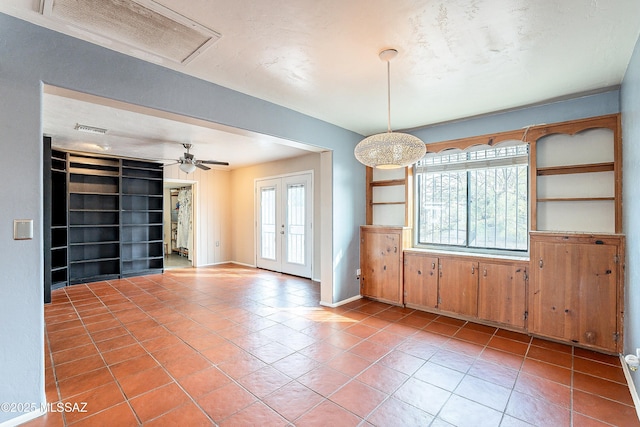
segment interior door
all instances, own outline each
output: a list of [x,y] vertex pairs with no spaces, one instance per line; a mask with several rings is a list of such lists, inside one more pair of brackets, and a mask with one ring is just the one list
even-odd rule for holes
[[310,278],[312,269],[312,177],[310,173],[303,174],[256,181],[257,233],[256,264],[259,268],[263,268],[279,272]]

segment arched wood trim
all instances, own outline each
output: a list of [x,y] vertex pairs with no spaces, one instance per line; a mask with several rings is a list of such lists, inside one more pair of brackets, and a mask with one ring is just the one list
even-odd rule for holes
[[521,140],[525,134],[526,129],[511,131],[506,132],[459,139],[429,144],[425,144],[428,152],[439,152],[446,149],[456,148],[463,150],[476,145],[483,145],[492,146],[510,140]]
[[565,122],[549,125],[542,125],[532,126],[527,134],[527,138],[528,142],[536,142],[543,137],[555,134],[564,134],[573,135],[587,130],[601,128],[606,128],[611,130],[615,133],[618,127],[619,114],[603,116],[593,118],[583,119]]

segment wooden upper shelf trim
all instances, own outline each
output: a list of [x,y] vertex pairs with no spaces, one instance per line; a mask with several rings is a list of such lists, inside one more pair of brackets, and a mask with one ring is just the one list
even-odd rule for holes
[[536,141],[545,136],[556,134],[565,134],[574,135],[585,130],[599,128],[607,128],[615,132],[618,125],[618,114],[613,114],[599,117],[575,120],[549,125],[544,125],[532,126],[529,130],[527,137],[527,142]]
[[597,117],[574,120],[547,125],[547,124],[534,125],[517,130],[513,130],[504,132],[445,141],[435,143],[427,144],[427,148],[428,152],[438,152],[444,149],[457,148],[463,150],[476,145],[487,145],[492,146],[508,140],[522,140],[529,143],[534,143],[542,137],[554,134],[567,134],[572,135],[589,129],[600,128],[607,128],[616,131],[618,124],[618,114],[611,114]]
[[584,173],[614,171],[614,162],[608,162],[606,163],[585,164],[575,165],[567,165],[559,166],[541,167],[537,168],[537,176]]

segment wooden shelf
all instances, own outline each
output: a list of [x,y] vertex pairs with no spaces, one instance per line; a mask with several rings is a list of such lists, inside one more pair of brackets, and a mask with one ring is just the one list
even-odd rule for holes
[[107,170],[93,169],[86,169],[74,167],[70,167],[69,170],[70,174],[77,175],[99,176],[103,176],[118,177],[119,173],[117,170],[111,171]]
[[77,156],[70,153],[69,160],[70,163],[75,163],[83,165],[88,165],[103,166],[108,167],[119,168],[119,160],[116,158],[108,158],[84,156]]
[[69,212],[95,212],[106,213],[111,212],[113,213],[120,212],[119,210],[109,209],[69,209]]
[[401,201],[403,202],[371,202],[371,205],[403,205],[407,202]]
[[96,245],[100,245],[117,244],[120,242],[116,240],[117,241],[106,241],[86,242],[78,242],[70,243],[69,246],[79,246]]
[[615,201],[615,197],[567,197],[565,198],[538,198],[536,202],[556,202],[577,201]]
[[88,195],[109,196],[117,196],[121,193],[116,192],[118,191],[112,192],[105,192],[89,191],[85,192],[77,191],[69,191],[70,196],[71,195]]
[[113,261],[117,261],[121,258],[117,257],[111,257],[109,258],[103,257],[99,258],[91,259],[73,260],[68,263],[71,265],[86,264],[91,263],[106,262]]
[[537,175],[540,176],[584,173],[601,172],[614,171],[614,162],[607,162],[605,163],[584,164],[578,165],[569,165],[557,166],[541,167],[537,168]]
[[[161,181],[164,179],[161,177],[147,177],[132,175],[127,175],[123,174],[122,177],[123,179],[136,180],[156,181]],[[139,170],[142,171],[142,169]]]
[[394,179],[392,180],[387,180],[373,181],[369,184],[373,187],[390,186],[404,186],[405,184],[405,179]]
[[71,223],[70,228],[74,229],[75,228],[88,228],[86,227],[94,228],[117,227],[119,227],[119,224],[82,224],[78,223],[76,224],[72,224]]

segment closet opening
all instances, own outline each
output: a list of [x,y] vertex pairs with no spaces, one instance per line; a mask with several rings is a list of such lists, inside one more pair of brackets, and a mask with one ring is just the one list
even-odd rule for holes
[[193,184],[189,182],[174,182],[164,181],[164,251],[165,257],[164,266],[165,270],[169,269],[193,267],[194,256],[194,232],[193,228],[194,220],[194,193]]

